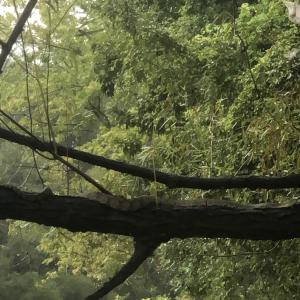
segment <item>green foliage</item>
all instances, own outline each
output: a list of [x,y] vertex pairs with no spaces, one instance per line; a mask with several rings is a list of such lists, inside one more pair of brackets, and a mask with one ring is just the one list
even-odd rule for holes
[[61,298],[65,300],[80,300],[84,298],[88,293],[92,293],[95,287],[91,281],[87,278],[84,276],[80,275],[74,276],[70,276],[69,274],[65,274],[61,273],[56,279],[48,282],[47,287],[52,285],[52,289],[60,291]]
[[34,225],[23,222],[15,222],[10,224],[10,227],[2,221],[2,230],[5,235],[6,228],[6,238],[1,240],[0,257],[0,298],[4,300],[20,299],[25,300],[39,299],[54,300],[60,300],[82,299],[87,293],[92,292],[94,286],[92,282],[85,277],[79,276],[74,276],[69,273],[58,274],[55,279],[44,280],[45,274],[53,269],[53,264],[50,266],[43,265],[42,262],[45,258],[45,254],[37,250],[37,246],[42,236],[47,230]]
[[[19,43],[13,57],[9,61],[0,82],[0,106],[12,114],[15,119],[42,138],[101,155],[176,174],[203,176],[262,174],[281,175],[298,171],[300,167],[299,140],[299,27],[289,21],[282,0],[239,1],[236,8],[231,2],[182,0],[171,1],[119,0],[71,1],[41,1],[38,8],[40,22],[33,23],[23,32],[24,47]],[[173,241],[161,247],[155,258],[145,263],[135,275],[110,295],[108,299],[224,299],[296,299],[299,293],[297,240],[279,243],[189,239],[185,241]],[[104,282],[127,260],[132,250],[131,241],[125,238],[94,234],[72,234],[63,230],[41,229],[16,223],[9,233],[1,231],[0,241],[12,251],[0,250],[1,277],[7,272],[13,272],[1,281],[1,292],[12,289],[18,284],[25,299],[75,299],[84,295],[92,287],[88,277],[99,283]],[[3,167],[1,183],[9,183],[33,190],[41,190],[42,180],[57,193],[77,194],[91,187],[79,177],[57,163],[43,158],[33,157],[31,152],[1,141],[0,162]],[[263,191],[232,190],[228,191],[168,191],[161,185],[69,160],[113,192],[130,198],[137,195],[162,193],[184,200],[202,197],[215,197],[253,203],[299,200],[300,195],[298,190]],[[16,14],[6,13],[0,20],[0,38],[5,39],[13,26]],[[21,266],[12,268],[13,262],[30,252],[31,262],[24,260]],[[26,49],[26,58],[19,49]],[[78,286],[75,295],[70,289]],[[20,300],[20,294],[10,294]],[[38,270],[42,260],[45,265]],[[47,281],[42,280],[47,271]],[[41,241],[38,252],[35,247]],[[4,3],[12,6],[11,0]]]
[[7,278],[2,278],[0,285],[0,296],[2,300],[23,299],[21,300],[37,299],[53,300],[62,299],[56,291],[46,287],[37,287],[36,284],[38,281],[38,274],[34,273],[28,273],[22,274],[12,274]]

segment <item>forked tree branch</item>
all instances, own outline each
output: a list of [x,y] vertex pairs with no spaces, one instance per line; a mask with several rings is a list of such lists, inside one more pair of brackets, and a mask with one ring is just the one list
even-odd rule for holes
[[2,69],[7,57],[10,53],[12,48],[18,37],[21,33],[24,27],[24,26],[30,15],[37,2],[37,0],[29,0],[21,15],[16,24],[12,32],[7,41],[6,43],[2,41],[1,45],[2,49],[0,56],[0,74],[2,73]]
[[248,188],[252,190],[261,188],[270,189],[296,188],[300,188],[300,174],[292,174],[285,176],[234,176],[222,177],[204,178],[183,176],[165,173],[156,170],[154,175],[154,170],[119,161],[114,160],[86,152],[70,148],[68,148],[58,144],[55,150],[52,143],[40,141],[31,137],[12,132],[6,129],[0,128],[0,138],[7,140],[11,142],[26,146],[39,151],[52,153],[56,150],[58,155],[68,157],[97,166],[146,179],[151,181],[155,181],[163,184],[170,188],[190,188],[207,190],[212,189],[221,189]]
[[36,193],[22,192],[14,187],[6,186],[0,186],[0,219],[14,219],[27,221],[45,225],[64,228],[74,232],[93,232],[119,234],[132,237],[136,240],[135,251],[132,257],[124,267],[98,291],[87,298],[88,300],[99,299],[128,278],[138,267],[161,243],[173,238],[188,238],[192,237],[211,238],[233,238],[255,240],[282,240],[300,237],[300,204],[289,204],[285,206],[265,205],[241,205],[230,201],[209,200],[205,202],[197,201],[187,205],[183,202],[174,202],[173,205],[162,200],[157,206],[156,199],[151,202],[146,202],[146,205],[124,206],[124,202],[139,202],[140,198],[129,200],[124,198],[100,193],[97,199],[67,196],[59,196],[47,193]]
[[129,276],[133,274],[144,261],[150,256],[151,256],[155,249],[160,245],[161,241],[154,241],[150,240],[149,242],[145,241],[135,240],[134,247],[134,253],[125,265],[108,281],[98,290],[94,293],[86,298],[86,300],[96,300],[100,299],[126,280]]
[[[52,143],[54,150],[48,152],[53,156],[54,159],[59,161],[66,166],[75,173],[76,173],[82,177],[87,181],[93,185],[100,191],[106,194],[112,194],[107,190],[99,183],[91,177],[85,173],[57,154],[56,143]],[[40,139],[35,136],[32,132],[27,130],[24,126],[20,124],[16,121],[9,115],[6,113],[1,109],[0,108],[0,113],[10,120],[11,122],[24,132],[28,134],[30,138],[34,139],[38,143],[43,143]],[[36,149],[32,148],[30,148],[34,151],[36,151]],[[9,131],[13,132],[12,130]],[[40,152],[39,155],[41,155]]]

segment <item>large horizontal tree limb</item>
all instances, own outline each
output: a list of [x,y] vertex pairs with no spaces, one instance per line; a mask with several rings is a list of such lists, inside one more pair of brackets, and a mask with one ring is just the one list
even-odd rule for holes
[[292,174],[285,176],[235,176],[208,178],[182,176],[161,172],[156,170],[154,175],[154,170],[106,158],[102,156],[95,155],[90,153],[65,147],[57,144],[55,150],[52,143],[44,142],[40,140],[13,132],[2,128],[0,128],[0,138],[41,151],[52,152],[56,150],[58,155],[70,157],[87,163],[123,173],[158,182],[164,184],[170,188],[194,188],[206,190],[211,189],[221,189],[243,188],[256,189],[261,188],[272,189],[295,188],[300,188],[300,174]]
[[94,193],[87,198],[83,197],[65,196],[54,195],[47,190],[41,193],[23,192],[12,186],[0,186],[0,219],[14,219],[34,222],[45,225],[65,228],[74,232],[83,232],[90,231],[94,232],[119,234],[133,237],[135,241],[135,250],[130,260],[107,282],[97,291],[85,299],[90,300],[99,299],[105,295],[128,278],[139,266],[161,243],[173,238],[203,237],[210,238],[223,237],[256,240],[280,240],[300,237],[300,204],[292,204],[284,206],[266,205],[241,205],[234,202],[214,200],[201,201],[196,199],[192,202],[161,200],[158,204],[155,198],[145,197],[128,200],[124,198],[100,193]]
[[232,238],[254,240],[282,240],[300,237],[300,204],[294,204],[283,206],[238,205],[233,202],[208,200],[207,204],[203,202],[185,205],[181,204],[169,205],[163,205],[163,200],[158,207],[153,203],[136,209],[114,208],[104,203],[114,203],[128,201],[124,198],[103,194],[103,199],[96,200],[82,197],[62,196],[45,194],[25,193],[9,186],[0,186],[0,219],[12,219],[23,220],[45,225],[65,228],[73,232],[93,232],[119,234],[136,238],[146,238],[150,240],[166,241],[172,238],[188,238],[192,237],[211,238]]
[[16,24],[12,32],[7,41],[6,43],[2,41],[1,45],[2,49],[0,56],[0,75],[2,72],[2,68],[7,58],[7,57],[10,53],[12,48],[18,37],[21,33],[25,24],[37,2],[37,0],[29,0],[21,15]]

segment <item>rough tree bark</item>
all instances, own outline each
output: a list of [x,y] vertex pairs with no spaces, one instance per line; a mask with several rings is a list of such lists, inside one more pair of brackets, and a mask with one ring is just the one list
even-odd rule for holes
[[166,241],[172,238],[204,237],[209,238],[231,238],[255,240],[280,240],[300,237],[300,204],[296,203],[282,206],[270,205],[241,205],[234,202],[213,200],[204,201],[196,200],[191,204],[186,205],[174,201],[174,205],[170,204],[170,199],[165,205],[163,200],[156,204],[155,199],[144,204],[135,206],[131,208],[118,204],[113,207],[111,203],[118,203],[139,201],[139,198],[130,200],[121,197],[102,194],[103,198],[95,199],[73,196],[63,196],[22,192],[10,186],[0,186],[0,219],[12,219],[23,220],[45,225],[65,228],[73,232],[96,232],[117,234],[139,238],[149,237],[147,239]]
[[300,237],[300,204],[296,203],[282,206],[272,205],[241,205],[234,202],[214,200],[201,201],[196,199],[186,205],[182,202],[160,200],[149,198],[138,198],[130,200],[121,197],[98,193],[96,198],[89,198],[69,196],[59,196],[43,192],[39,194],[24,192],[10,186],[0,186],[0,219],[14,219],[28,221],[46,225],[65,228],[73,232],[97,232],[118,234],[133,237],[135,242],[135,250],[131,258],[115,275],[93,294],[87,297],[86,300],[93,300],[100,299],[130,276],[139,266],[160,244],[174,238],[204,237],[209,238],[233,238],[255,240],[280,240]]

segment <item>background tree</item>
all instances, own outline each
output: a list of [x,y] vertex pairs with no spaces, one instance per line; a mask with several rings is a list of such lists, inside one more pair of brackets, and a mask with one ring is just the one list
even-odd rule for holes
[[[289,22],[282,2],[265,0],[259,2],[153,1],[118,0],[113,2],[105,1],[52,1],[38,3],[36,12],[18,41],[1,78],[1,107],[37,136],[56,144],[73,147],[114,159],[126,161],[158,171],[201,177],[232,175],[284,175],[299,171],[299,116],[298,77],[299,59],[297,55],[299,28]],[[257,242],[226,240],[191,239],[172,241],[160,247],[155,258],[143,265],[136,275],[116,291],[123,299],[164,296],[170,298],[187,296],[206,299],[295,298],[298,293],[297,275],[298,241],[275,242]],[[87,233],[75,234],[61,230],[42,229],[40,247],[49,257],[45,260],[57,269],[50,268],[51,277],[65,269],[69,273],[86,275],[96,282],[105,282],[128,257],[132,249],[131,239]],[[144,195],[175,197],[183,201],[198,198],[231,199],[240,203],[284,203],[290,199],[298,201],[300,191],[296,189],[266,190],[168,190],[161,184],[103,169],[83,163],[76,163],[77,167],[93,178],[100,181],[111,193],[131,198]],[[29,150],[1,141],[1,160],[5,171],[1,177],[1,183],[14,185],[36,191],[47,185],[57,194],[75,195],[90,188],[89,184],[67,167],[34,154]],[[0,38],[5,40],[13,28],[17,14],[23,6],[17,1],[5,1],[12,11],[3,15],[0,26]],[[161,286],[161,280],[170,282],[170,286]]]

